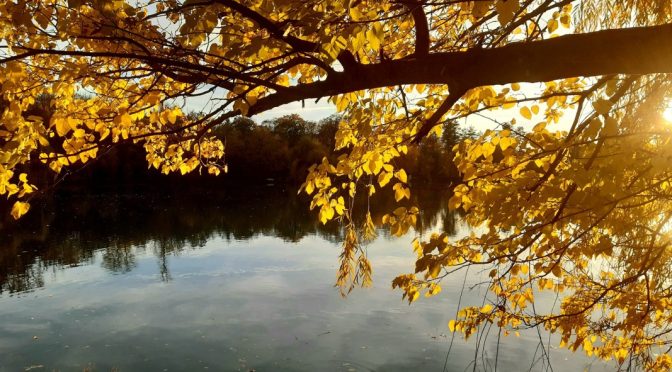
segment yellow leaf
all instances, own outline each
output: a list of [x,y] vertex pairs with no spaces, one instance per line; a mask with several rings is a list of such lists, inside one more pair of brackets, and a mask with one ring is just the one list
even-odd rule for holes
[[190,167],[187,163],[183,163],[179,166],[179,170],[182,175],[186,174],[186,173],[190,172],[191,168]]
[[498,0],[496,5],[496,9],[498,14],[498,19],[501,25],[506,25],[514,18],[515,14],[520,8],[519,0]]
[[349,12],[351,17],[354,21],[358,21],[363,18],[362,15],[363,14],[359,11],[358,7],[354,6],[349,8]]
[[540,122],[533,127],[533,131],[536,132],[540,132],[544,130],[546,126],[546,122]]
[[529,120],[532,118],[532,113],[528,107],[527,106],[520,108],[520,114],[525,118]]
[[73,136],[76,138],[80,138],[84,137],[86,133],[85,132],[83,129],[79,128],[80,129],[76,129],[73,133]]
[[618,134],[618,124],[617,120],[609,116],[606,116],[604,124],[604,127],[602,131],[602,135],[607,136],[614,136]]
[[588,138],[593,138],[597,135],[600,130],[602,126],[602,122],[599,118],[595,118],[590,122],[585,130],[584,129],[583,136],[584,136]]
[[430,286],[430,288],[427,294],[427,297],[436,295],[437,294],[441,292],[442,290],[441,286],[438,285],[434,283],[433,282]]
[[176,110],[168,110],[166,115],[167,119],[170,123],[171,124],[175,124],[175,123],[177,119],[177,113],[174,111]]
[[590,356],[593,350],[593,345],[589,338],[585,338],[583,342],[583,347],[587,354]]
[[16,202],[15,202],[12,208],[11,213],[14,219],[18,219],[26,213],[27,213],[30,208],[30,204],[23,202],[18,201]]
[[505,150],[511,146],[515,143],[515,140],[511,138],[507,137],[504,137],[500,139],[499,144],[502,150]]
[[383,165],[382,161],[376,158],[372,158],[368,163],[368,169],[370,170],[371,174],[378,174],[381,170]]
[[605,99],[598,99],[598,100],[592,103],[595,110],[598,114],[604,115],[608,113],[613,105],[614,104],[610,101]]
[[477,19],[479,19],[486,15],[493,1],[475,1],[473,7],[472,12],[472,16]]
[[380,40],[376,34],[373,30],[367,30],[366,34],[366,38],[370,45],[372,50],[378,50],[380,47]]
[[399,169],[395,174],[395,177],[401,181],[402,182],[406,183],[408,182],[406,173],[403,169]]
[[547,24],[549,33],[552,33],[557,30],[559,25],[557,20],[555,19],[550,19]]
[[481,147],[482,154],[487,158],[493,154],[496,149],[496,146],[489,142],[485,142],[487,143],[483,143],[483,144]]
[[380,187],[384,187],[385,185],[389,183],[389,182],[392,178],[392,173],[381,171],[381,172],[378,177],[378,182],[380,186]]
[[66,135],[71,129],[71,128],[68,122],[65,118],[55,118],[53,119],[57,134],[62,137]]
[[461,205],[462,201],[462,199],[460,195],[453,195],[449,200],[448,207],[449,205],[449,210],[456,210]]
[[410,199],[410,189],[405,188],[402,183],[396,183],[393,187],[394,192],[395,190],[395,199],[397,202],[403,199],[403,198],[407,198]]
[[115,116],[113,120],[114,124],[115,124],[122,128],[126,128],[130,127],[132,123],[130,115],[127,113],[123,113],[123,114]]

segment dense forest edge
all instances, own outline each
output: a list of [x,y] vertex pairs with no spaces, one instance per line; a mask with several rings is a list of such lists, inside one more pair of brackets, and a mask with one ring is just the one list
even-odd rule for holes
[[[213,134],[225,144],[225,160],[228,170],[226,174],[214,176],[198,171],[185,175],[173,174],[165,175],[148,165],[143,147],[130,143],[114,144],[99,159],[78,169],[74,169],[66,174],[58,188],[62,190],[81,190],[102,191],[144,188],[160,188],[168,183],[183,186],[195,184],[210,184],[216,187],[224,185],[273,183],[277,185],[295,187],[303,182],[310,166],[319,162],[325,157],[333,160],[342,152],[335,149],[335,137],[341,118],[335,114],[317,122],[308,121],[295,113],[258,123],[248,117],[238,117],[213,129]],[[447,125],[441,137],[430,136],[409,150],[399,161],[398,166],[405,169],[414,183],[447,185],[460,179],[452,160],[454,156],[452,147],[463,138],[476,136],[473,129],[459,130],[452,126]]]
[[[213,128],[212,135],[221,140],[225,145],[225,161],[228,172],[215,177],[199,170],[185,175],[175,174],[164,174],[149,165],[142,145],[129,142],[109,143],[102,148],[98,158],[83,165],[70,167],[56,177],[40,159],[32,159],[25,171],[33,175],[32,180],[41,192],[35,196],[39,198],[54,192],[65,193],[128,192],[179,191],[187,187],[206,187],[215,190],[223,187],[273,184],[282,188],[296,189],[304,181],[310,166],[320,162],[325,157],[333,161],[346,150],[335,150],[335,139],[341,117],[335,114],[315,122],[306,120],[296,113],[257,123],[251,118],[239,116]],[[399,158],[396,165],[406,170],[410,177],[410,184],[447,186],[459,180],[459,174],[453,162],[453,146],[466,138],[473,138],[478,135],[473,128],[460,129],[453,123],[446,123],[440,136],[431,134],[420,143],[409,147],[408,153]],[[44,123],[49,123],[53,114],[52,97],[43,94],[23,115],[27,117],[34,116],[40,117]],[[191,117],[199,117],[200,113],[190,113]],[[63,146],[59,143],[52,143],[54,147]]]

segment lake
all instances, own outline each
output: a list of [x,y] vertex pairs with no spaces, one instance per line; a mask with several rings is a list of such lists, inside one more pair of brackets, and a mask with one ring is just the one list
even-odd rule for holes
[[[0,238],[0,371],[173,371],[196,370],[235,371],[453,371],[476,370],[493,370],[496,357],[499,371],[549,370],[538,344],[540,335],[546,343],[548,335],[531,330],[516,336],[502,337],[498,351],[496,327],[466,341],[459,334],[452,343],[447,324],[455,315],[465,276],[459,273],[443,283],[443,293],[410,305],[390,285],[395,275],[413,272],[412,234],[392,239],[383,232],[367,248],[374,272],[372,288],[354,290],[348,297],[342,299],[334,285],[342,235],[336,222],[323,227],[293,190],[283,191],[276,187],[256,187],[243,190],[197,191],[186,193],[141,193],[54,196],[33,210],[18,226],[4,228]],[[458,217],[446,211],[443,193],[430,190],[413,194],[422,211],[420,227],[422,234],[441,230],[456,234],[465,233]],[[549,352],[552,367],[556,370],[611,370],[615,367],[554,347],[558,342],[553,338]],[[482,275],[474,270],[467,277],[461,306],[483,303],[484,288],[468,288]]]

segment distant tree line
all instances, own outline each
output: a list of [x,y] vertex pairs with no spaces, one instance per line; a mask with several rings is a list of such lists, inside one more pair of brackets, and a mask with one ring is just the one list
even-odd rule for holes
[[[239,117],[215,128],[215,135],[225,141],[226,156],[229,172],[232,178],[257,179],[271,178],[292,183],[302,182],[310,165],[321,161],[323,157],[334,158],[340,153],[335,148],[335,137],[341,118],[337,115],[333,115],[317,122],[308,121],[296,114],[290,114],[257,124],[251,118]],[[460,178],[452,160],[454,155],[452,151],[453,146],[463,139],[477,136],[474,128],[460,129],[455,125],[446,125],[441,137],[429,136],[418,145],[409,148],[408,154],[400,159],[399,166],[404,168],[413,180],[425,183],[449,183]]]
[[[140,186],[162,188],[206,181],[216,186],[246,182],[269,183],[295,185],[303,182],[309,167],[327,157],[333,160],[339,153],[335,148],[335,137],[341,118],[335,114],[317,122],[309,121],[296,114],[292,114],[265,121],[260,124],[247,117],[238,117],[214,128],[214,134],[225,143],[226,161],[229,174],[216,178],[196,173],[185,176],[163,175],[148,166],[143,149],[139,145],[128,143],[112,144],[100,154],[98,159],[79,168],[65,170],[58,180],[61,189],[125,189],[134,190]],[[399,159],[399,166],[404,168],[410,176],[412,182],[433,183],[450,183],[460,178],[453,162],[452,147],[463,139],[478,135],[473,128],[460,129],[457,125],[446,124],[442,136],[430,135],[418,145],[410,147],[407,155]],[[50,95],[43,95],[26,111],[25,116],[39,116],[47,126],[53,114]],[[32,178],[41,189],[47,189],[57,181],[45,167],[42,178]],[[44,168],[36,158],[29,167]],[[61,146],[57,139],[49,139],[55,147]],[[0,102],[0,109],[6,106],[6,102]],[[31,169],[31,174],[39,174],[35,169]],[[190,116],[200,116],[197,112]]]

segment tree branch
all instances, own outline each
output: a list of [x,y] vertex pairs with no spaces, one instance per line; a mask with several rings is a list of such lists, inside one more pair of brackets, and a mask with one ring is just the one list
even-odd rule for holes
[[[318,52],[320,48],[319,44],[309,41],[287,34],[283,26],[267,18],[244,5],[233,0],[215,0],[220,4],[230,9],[255,22],[261,27],[269,32],[271,36],[286,43],[290,46],[297,52],[305,52],[310,53]],[[354,56],[349,50],[344,50],[339,53],[338,59],[346,70],[357,64]]]
[[542,82],[571,77],[608,75],[613,74],[633,74],[672,73],[672,24],[657,26],[609,30],[583,34],[563,36],[541,41],[514,43],[503,47],[490,49],[471,49],[463,52],[435,53],[422,57],[402,60],[386,61],[379,64],[362,66],[362,75],[369,75],[370,80],[382,79],[379,86],[390,86],[400,84],[439,84],[458,85],[468,89],[486,85],[506,84],[516,82]]
[[403,3],[409,10],[414,20],[415,34],[415,50],[414,55],[421,56],[429,54],[430,43],[429,28],[427,18],[423,8],[423,0],[404,0]]
[[323,81],[287,88],[283,93],[270,95],[256,104],[255,114],[279,105],[302,99],[315,98],[374,88],[407,84],[444,84],[456,92],[465,91],[474,87],[521,82],[541,82],[573,77],[618,74],[631,74],[672,73],[672,24],[656,26],[602,31],[584,34],[563,36],[547,40],[512,44],[504,47],[491,49],[474,49],[463,52],[439,53],[408,59],[385,61],[377,64],[359,65],[348,71],[333,74]]
[[314,52],[318,50],[320,46],[315,43],[295,37],[291,35],[285,35],[282,27],[271,20],[258,13],[246,6],[233,0],[216,0],[216,2],[228,8],[253,21],[266,30],[276,39],[284,41],[296,51],[307,52]]
[[[480,86],[525,82],[541,82],[571,77],[622,74],[635,75],[672,72],[672,24],[657,26],[610,30],[574,35],[563,36],[541,41],[516,43],[494,49],[473,49],[462,52],[436,53],[404,59],[383,61],[379,63],[364,65],[357,63],[348,66],[341,72],[331,72],[325,80],[288,87],[279,87],[274,84],[264,84],[277,91],[260,99],[250,109],[248,115],[258,114],[283,104],[301,100],[341,94],[361,90],[409,84],[445,84],[451,92],[450,100],[459,99],[456,93]],[[94,52],[21,48],[30,56],[42,54],[75,55],[97,57],[126,58],[161,64],[166,69],[175,66],[185,71],[190,69],[204,73],[241,78],[260,85],[260,80],[243,75],[238,77],[235,72],[219,70],[215,67],[162,57],[128,53]],[[454,102],[446,101],[435,115],[443,116]],[[420,132],[428,131],[433,125],[430,119]],[[9,57],[0,61],[0,63],[17,58]]]
[[452,107],[467,91],[456,87],[455,89],[451,89],[448,96],[430,118],[425,121],[415,136],[413,142],[417,143],[428,134],[431,130]]

